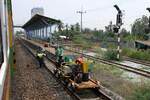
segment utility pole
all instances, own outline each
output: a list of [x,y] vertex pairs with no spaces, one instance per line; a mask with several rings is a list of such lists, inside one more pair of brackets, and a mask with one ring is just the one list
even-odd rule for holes
[[82,10],[84,9],[81,9],[81,11],[77,11],[77,13],[81,14],[81,23],[80,28],[81,26],[80,32],[84,31],[82,30],[83,26],[83,21],[82,23],[83,19],[83,14],[87,12]]
[[119,31],[122,25],[123,25],[122,20],[122,16],[123,16],[122,12],[118,6],[116,5],[114,5],[114,6],[118,12],[117,16],[116,23],[114,30],[115,34],[116,33],[118,37],[118,42],[117,40],[118,45],[117,52],[117,58],[119,61],[120,57],[121,48],[120,43],[121,41],[120,36],[120,32]]

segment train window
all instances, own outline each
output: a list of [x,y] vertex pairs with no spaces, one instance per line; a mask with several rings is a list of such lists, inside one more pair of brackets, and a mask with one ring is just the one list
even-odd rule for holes
[[0,66],[2,64],[3,60],[3,51],[2,38],[2,28],[1,17],[0,19]]

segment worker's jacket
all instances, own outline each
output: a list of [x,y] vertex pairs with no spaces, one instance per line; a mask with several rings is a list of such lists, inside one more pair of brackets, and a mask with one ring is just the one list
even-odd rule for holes
[[47,55],[45,53],[38,53],[37,56],[37,58],[42,59],[44,55],[45,56]]
[[63,56],[63,52],[64,52],[63,48],[57,48],[56,53],[55,51],[56,57],[58,55],[59,56]]
[[59,56],[63,56],[63,52],[64,52],[63,48],[60,48],[59,52]]

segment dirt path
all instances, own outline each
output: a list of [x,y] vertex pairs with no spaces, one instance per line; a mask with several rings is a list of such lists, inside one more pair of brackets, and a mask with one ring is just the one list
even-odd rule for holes
[[70,100],[70,98],[67,94],[66,92],[62,92],[64,91],[58,83],[53,78],[44,68],[38,69],[37,68],[37,63],[31,55],[25,50],[24,49],[17,41],[16,44],[16,62],[17,60],[15,74],[12,80],[11,87],[12,85],[11,94],[11,100]]

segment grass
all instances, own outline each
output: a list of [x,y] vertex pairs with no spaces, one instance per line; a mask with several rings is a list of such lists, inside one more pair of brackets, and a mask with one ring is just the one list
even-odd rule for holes
[[100,80],[101,84],[107,88],[111,90],[125,98],[127,100],[150,100],[150,82],[148,81],[146,81],[142,79],[144,81],[138,82],[136,82],[134,83],[127,80],[124,80],[121,76],[123,72],[124,71],[114,66],[107,65],[99,63],[95,63],[93,73],[94,71],[94,75],[95,79],[96,79]]
[[124,48],[122,52],[122,55],[126,56],[137,59],[142,60],[150,61],[150,51],[138,51],[133,49],[125,48]]
[[103,84],[102,85],[118,94],[124,97],[125,98],[132,93],[132,91],[131,87],[135,86],[131,83],[132,82],[127,81],[122,78],[121,77],[121,76],[123,72],[123,70],[121,70],[118,68],[117,67],[103,64],[95,64],[94,69],[94,77],[96,77],[96,79],[101,80],[99,81]]
[[99,70],[103,71],[107,73],[112,73],[110,74],[118,77],[121,75],[122,75],[123,71],[121,70],[115,66],[111,66],[103,64],[98,64],[98,63],[94,65],[94,70]]
[[138,86],[137,87],[134,92],[133,92],[131,97],[127,98],[130,100],[150,100],[150,85],[148,82],[147,84],[143,84]]

